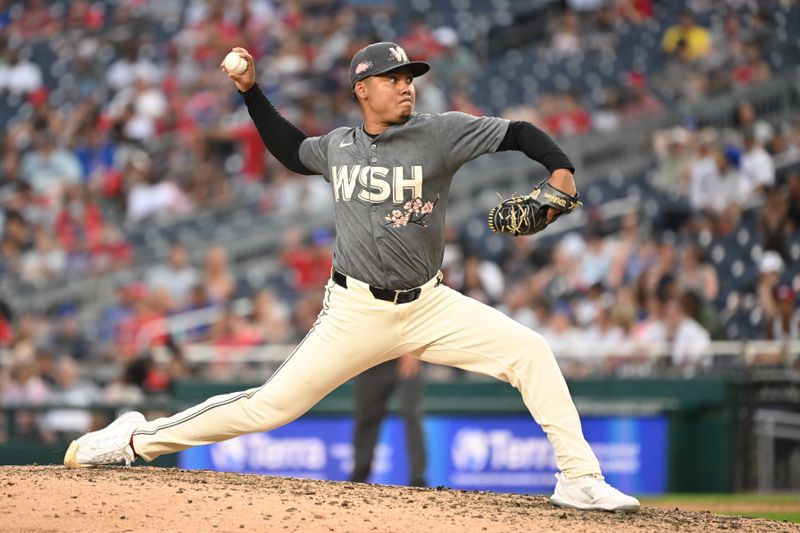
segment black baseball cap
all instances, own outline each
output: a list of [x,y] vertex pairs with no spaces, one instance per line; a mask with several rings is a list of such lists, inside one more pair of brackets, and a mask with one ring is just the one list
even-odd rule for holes
[[379,42],[367,46],[358,51],[352,59],[350,67],[350,75],[351,89],[358,82],[370,76],[382,74],[404,67],[409,68],[414,77],[420,76],[430,71],[430,66],[427,62],[419,61],[410,61],[405,51],[398,44],[390,42]]

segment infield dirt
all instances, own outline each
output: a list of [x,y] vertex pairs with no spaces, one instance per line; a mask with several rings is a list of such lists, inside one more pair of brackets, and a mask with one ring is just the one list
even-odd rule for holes
[[59,466],[1,466],[0,471],[0,531],[29,532],[60,531],[182,531],[401,532],[519,532],[558,531],[581,532],[678,531],[683,532],[736,530],[746,532],[800,532],[800,526],[790,523],[648,507],[635,514],[572,511],[552,507],[546,497],[436,489],[425,489],[186,470],[145,467],[68,470]]

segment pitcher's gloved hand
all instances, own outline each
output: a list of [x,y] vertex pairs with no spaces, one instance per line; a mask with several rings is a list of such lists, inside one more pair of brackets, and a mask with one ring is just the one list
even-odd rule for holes
[[[513,236],[526,235],[532,235],[541,231],[550,223],[563,214],[568,214],[582,204],[577,193],[573,196],[566,193],[554,187],[544,180],[527,196],[512,196],[490,210],[488,221],[489,228],[496,233],[506,233]],[[554,209],[557,215],[548,221],[547,213],[550,208]]]

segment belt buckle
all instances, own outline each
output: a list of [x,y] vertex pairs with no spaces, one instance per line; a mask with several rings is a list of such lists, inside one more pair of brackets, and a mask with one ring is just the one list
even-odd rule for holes
[[[416,288],[403,291],[396,291],[394,296],[393,303],[396,304],[409,303],[416,300],[419,296],[421,292],[421,287]],[[405,298],[401,300],[401,296]]]

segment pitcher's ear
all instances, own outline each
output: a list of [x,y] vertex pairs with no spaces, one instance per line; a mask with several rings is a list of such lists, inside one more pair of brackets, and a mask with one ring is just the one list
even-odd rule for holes
[[365,84],[362,79],[362,81],[358,81],[355,85],[353,89],[353,93],[356,100],[360,99],[364,99],[366,96],[366,88]]

